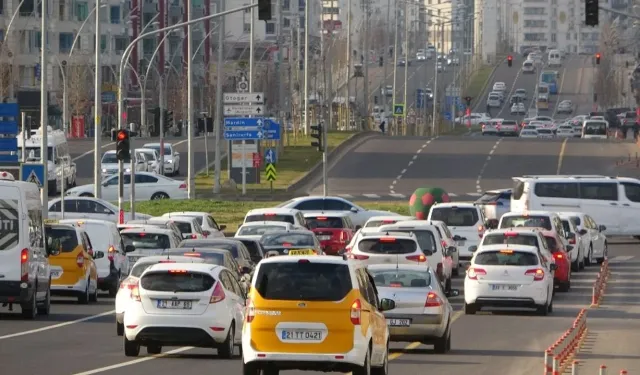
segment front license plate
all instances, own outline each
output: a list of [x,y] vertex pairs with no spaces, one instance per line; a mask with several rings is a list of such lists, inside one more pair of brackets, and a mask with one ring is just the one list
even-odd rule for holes
[[498,290],[515,291],[519,288],[518,287],[517,285],[504,285],[492,284],[491,287],[492,290]]
[[396,327],[409,327],[411,324],[411,319],[387,319],[387,323],[389,326]]
[[330,240],[331,238],[331,236],[329,235],[321,235],[317,236],[317,237],[319,241],[323,241]]
[[182,309],[186,310],[192,308],[192,301],[178,300],[157,300],[157,307],[161,309]]
[[281,333],[281,339],[285,341],[304,341],[317,342],[322,341],[323,333],[322,331],[312,330],[283,330]]

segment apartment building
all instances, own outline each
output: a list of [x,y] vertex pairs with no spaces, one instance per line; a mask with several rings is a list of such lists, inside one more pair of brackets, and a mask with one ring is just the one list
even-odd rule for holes
[[442,51],[449,52],[453,47],[453,33],[454,21],[452,20],[454,15],[454,9],[456,9],[456,3],[451,1],[439,0],[425,0],[426,4],[425,6],[429,25],[428,33],[429,37],[429,43],[435,46],[438,51]]

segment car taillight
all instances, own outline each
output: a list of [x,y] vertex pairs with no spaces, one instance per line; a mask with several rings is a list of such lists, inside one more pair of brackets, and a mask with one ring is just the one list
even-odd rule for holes
[[478,276],[484,276],[486,275],[486,271],[484,269],[478,268],[469,268],[467,272],[467,277],[471,280],[477,280],[478,278]]
[[245,321],[250,324],[253,320],[255,316],[255,308],[252,301],[250,299],[246,302],[249,302],[245,305],[247,306],[246,313]]
[[427,295],[427,298],[425,302],[425,306],[423,307],[437,307],[442,305],[442,301],[441,300],[437,294],[433,292],[429,292]]
[[139,287],[137,283],[131,287],[130,298],[133,301],[141,301],[141,299],[139,291]]
[[448,245],[446,241],[444,240],[442,240],[441,243],[442,247],[446,249],[447,247],[448,249]]
[[197,234],[191,234],[191,238],[193,239],[197,239],[197,237],[198,239]]
[[525,275],[529,276],[533,276],[535,282],[536,281],[541,281],[544,279],[545,273],[544,275],[544,271],[545,270],[537,268],[539,269],[531,269],[526,271],[525,274]]
[[407,256],[406,259],[411,261],[420,262],[418,263],[426,262],[427,260],[426,256],[422,254],[417,255]]
[[108,249],[108,259],[109,261],[113,261],[114,260],[114,256],[116,252],[116,250],[111,244]]
[[132,290],[138,286],[138,280],[130,277],[127,277],[126,279],[122,281],[120,285],[120,289],[127,289]]
[[352,303],[351,307],[350,316],[351,323],[355,325],[360,325],[361,323],[361,306],[362,308],[361,302],[358,298]]
[[360,260],[364,260],[369,259],[369,256],[364,255],[352,254],[354,253],[349,253],[348,256],[349,259]]
[[213,291],[212,295],[210,299],[210,304],[217,303],[223,301],[225,298],[225,294],[221,284],[222,283],[218,281]]
[[569,240],[569,244],[576,244],[576,239],[574,238],[570,238]]
[[563,259],[564,257],[564,255],[558,252],[557,252],[553,254],[554,258],[557,259]]
[[29,270],[29,250],[25,248],[26,249],[22,249],[20,258],[21,270],[21,282],[28,282]]
[[82,253],[78,255],[76,259],[76,263],[79,268],[82,268],[84,265],[84,256]]
[[187,185],[184,183],[182,183],[179,187],[179,189],[187,189]]

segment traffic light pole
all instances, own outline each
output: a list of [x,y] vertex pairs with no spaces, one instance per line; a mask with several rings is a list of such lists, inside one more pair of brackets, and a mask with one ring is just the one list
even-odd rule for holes
[[327,126],[323,126],[322,132],[321,136],[323,137],[322,145],[323,144],[322,154],[323,172],[323,196],[327,197],[329,190],[328,184],[327,167]]

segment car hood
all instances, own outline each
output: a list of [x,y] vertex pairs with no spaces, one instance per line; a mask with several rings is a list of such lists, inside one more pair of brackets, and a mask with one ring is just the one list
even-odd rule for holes
[[102,163],[101,165],[101,169],[112,170],[117,170],[118,168],[118,163]]

